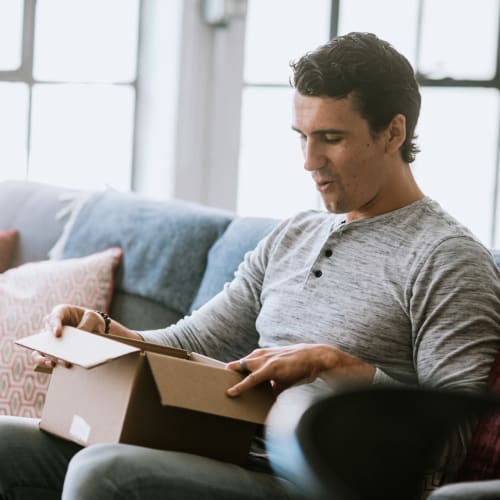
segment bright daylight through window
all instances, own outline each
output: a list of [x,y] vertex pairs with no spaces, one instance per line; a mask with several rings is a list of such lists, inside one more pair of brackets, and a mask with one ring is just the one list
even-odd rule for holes
[[[500,77],[498,63],[500,2],[496,0],[240,0],[240,6],[246,4],[246,16],[240,15],[241,37],[234,39],[240,50],[227,51],[222,34],[232,32],[229,26],[208,27],[202,23],[199,0],[169,3],[168,16],[178,28],[179,47],[172,41],[138,45],[141,8],[163,5],[160,0],[0,0],[0,135],[0,179],[23,178],[83,189],[101,188],[107,184],[119,190],[138,189],[149,195],[144,185],[155,184],[153,191],[236,210],[243,215],[283,218],[303,209],[321,208],[321,202],[308,173],[303,170],[299,141],[291,129],[291,98],[289,62],[336,35],[354,31],[370,31],[389,41],[409,59],[417,72],[423,99],[416,140],[421,150],[412,168],[422,189],[468,227],[488,246],[500,247],[499,158]],[[244,53],[243,73],[232,65],[214,64],[228,53]],[[143,61],[150,61],[151,73],[141,72],[141,92],[137,100],[137,69]],[[158,112],[150,130],[139,118],[154,109]],[[199,156],[190,154],[192,136],[198,137]],[[213,51],[200,51],[196,43],[214,43]],[[145,83],[160,82],[153,99]],[[217,96],[216,82],[231,81]],[[210,64],[221,70],[216,76],[204,67]],[[197,111],[208,110],[200,127]],[[225,130],[236,131],[227,145]],[[161,106],[158,94],[172,99]],[[221,189],[231,194],[223,205]],[[173,16],[175,3],[183,15]],[[195,32],[204,35],[191,44]],[[185,20],[196,20],[186,30]],[[186,169],[200,182],[192,182]],[[151,148],[152,137],[160,147]],[[194,52],[182,52],[194,45]],[[211,180],[214,170],[220,177]]]
[[131,188],[139,7],[139,0],[26,0],[0,0],[0,104],[3,110],[0,116],[0,132],[4,138],[0,152],[0,178],[25,178],[78,188],[96,188],[108,184],[118,189],[127,190]]
[[[497,65],[498,58],[500,1],[495,0],[340,0],[311,2],[307,0],[249,0],[246,33],[245,82],[243,96],[238,208],[242,214],[286,216],[300,209],[319,207],[319,201],[302,166],[298,141],[290,130],[291,92],[289,88],[287,62],[335,35],[355,31],[370,31],[389,41],[408,58],[417,71],[423,99],[417,142],[422,150],[414,164],[414,173],[424,192],[439,201],[444,208],[466,225],[488,246],[500,246],[498,183],[499,154],[500,80]],[[278,25],[281,35],[275,36]],[[287,12],[284,23],[282,13]]]

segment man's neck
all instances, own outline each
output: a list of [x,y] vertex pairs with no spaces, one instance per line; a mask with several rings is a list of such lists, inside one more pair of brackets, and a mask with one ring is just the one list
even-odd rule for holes
[[416,182],[409,165],[401,165],[398,174],[390,177],[390,181],[384,187],[383,191],[379,192],[376,197],[368,202],[365,206],[358,210],[350,212],[346,214],[346,220],[350,222],[364,218],[372,217],[393,211],[402,208],[415,202],[423,198],[424,194],[419,187]]

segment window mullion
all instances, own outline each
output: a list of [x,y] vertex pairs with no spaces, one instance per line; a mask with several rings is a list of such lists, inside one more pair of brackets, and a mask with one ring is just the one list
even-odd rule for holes
[[[494,181],[494,185],[492,214],[491,235],[491,247],[497,247],[497,227],[499,204],[499,193],[500,171],[499,173],[500,165],[500,123],[497,126],[497,143],[495,164]],[[498,103],[499,108],[497,112],[497,116],[500,116],[500,100],[499,98]]]
[[131,84],[135,91],[133,122],[134,122],[133,127],[132,156],[130,187],[133,191],[136,185],[137,167],[138,169],[137,147],[137,143],[139,139],[138,129],[139,115],[139,109],[138,111],[139,101],[138,95],[139,87],[139,66],[141,62],[140,59],[143,51],[144,33],[144,4],[143,0],[139,0],[139,10],[137,22],[138,24],[138,36],[136,54],[136,71],[134,80]]
[[21,67],[19,71],[20,80],[28,84],[28,105],[26,129],[26,177],[29,177],[31,148],[31,109],[33,90],[33,54],[35,42],[35,18],[36,0],[24,0],[23,31],[23,37],[22,58]]
[[330,40],[338,35],[339,20],[340,0],[331,0],[330,23]]
[[27,154],[26,167],[26,177],[29,177],[31,148],[31,132],[32,110],[32,93],[34,80],[33,75],[34,45],[35,18],[36,4],[36,0],[25,0],[24,5],[22,48],[22,62],[20,71],[22,80],[28,84],[28,100],[26,140],[26,150]]
[[480,87],[485,88],[500,88],[499,82],[497,76],[493,79],[489,80],[461,80],[448,77],[440,79],[435,79],[429,78],[422,74],[417,72],[417,80],[421,86],[446,87],[476,88]]
[[499,14],[498,20],[498,24],[497,43],[497,59],[495,78],[496,86],[500,91],[500,16]]
[[33,82],[33,70],[34,48],[35,11],[36,9],[36,0],[25,0],[24,5],[22,48],[22,62],[20,70],[18,72],[21,80],[27,83],[31,86]]

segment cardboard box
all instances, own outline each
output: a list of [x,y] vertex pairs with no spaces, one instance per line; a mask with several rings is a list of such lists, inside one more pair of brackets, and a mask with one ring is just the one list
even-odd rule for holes
[[236,398],[229,398],[224,391],[244,377],[240,374],[226,369],[224,363],[194,353],[116,337],[92,334],[70,327],[65,327],[61,338],[57,338],[47,331],[16,341],[20,345],[73,363],[71,369],[57,365],[53,371],[40,424],[41,428],[51,433],[83,445],[105,442],[126,443],[156,448],[189,452],[239,464],[245,463],[251,440],[259,425],[263,424],[274,399],[270,385],[263,384]]

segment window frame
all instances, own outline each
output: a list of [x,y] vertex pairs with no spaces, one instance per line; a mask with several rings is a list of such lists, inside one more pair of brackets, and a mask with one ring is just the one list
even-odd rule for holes
[[[500,15],[498,21],[496,68],[495,74],[490,80],[466,79],[458,79],[447,77],[437,79],[428,77],[420,71],[418,64],[419,60],[419,52],[421,44],[423,28],[423,18],[424,2],[430,0],[418,0],[418,17],[417,17],[415,66],[416,78],[421,87],[448,88],[489,88],[496,89],[500,93]],[[500,117],[499,122],[496,149],[496,156],[494,168],[494,181],[492,205],[491,209],[492,219],[489,238],[492,247],[499,236],[497,226],[500,218],[500,189],[499,185],[500,181]],[[330,39],[338,35],[340,8],[341,2],[349,0],[331,0],[330,23]],[[289,88],[288,84],[272,83],[255,83],[243,81],[243,89],[248,88]]]
[[[57,81],[35,79],[33,74],[34,60],[35,26],[36,8],[37,0],[24,0],[23,4],[22,38],[21,64],[19,68],[12,70],[0,70],[0,82],[7,82],[12,83],[17,82],[26,84],[28,88],[27,119],[26,142],[27,159],[25,167],[25,179],[29,179],[30,167],[31,135],[32,109],[32,97],[34,85],[55,83],[60,84],[95,85],[95,82]],[[119,86],[123,85],[132,88],[135,94],[133,119],[133,135],[131,147],[131,171],[129,188],[133,190],[136,166],[136,145],[138,106],[138,88],[141,39],[142,35],[143,0],[138,0],[139,4],[138,11],[138,38],[136,58],[136,71],[134,79],[126,82],[110,82],[105,85]]]
[[[417,38],[416,45],[416,75],[417,81],[421,87],[450,88],[489,88],[496,89],[500,94],[500,14],[498,21],[497,44],[496,67],[495,75],[490,80],[468,79],[457,79],[450,77],[445,77],[437,79],[428,77],[420,71],[418,66],[419,56],[419,50],[421,43],[423,24],[423,11],[425,0],[418,0]],[[498,122],[496,152],[494,171],[494,180],[492,206],[492,217],[490,233],[490,245],[494,246],[497,239],[497,228],[500,205],[500,194],[499,190],[500,174],[500,116]],[[344,0],[332,0],[333,2],[338,3]]]

